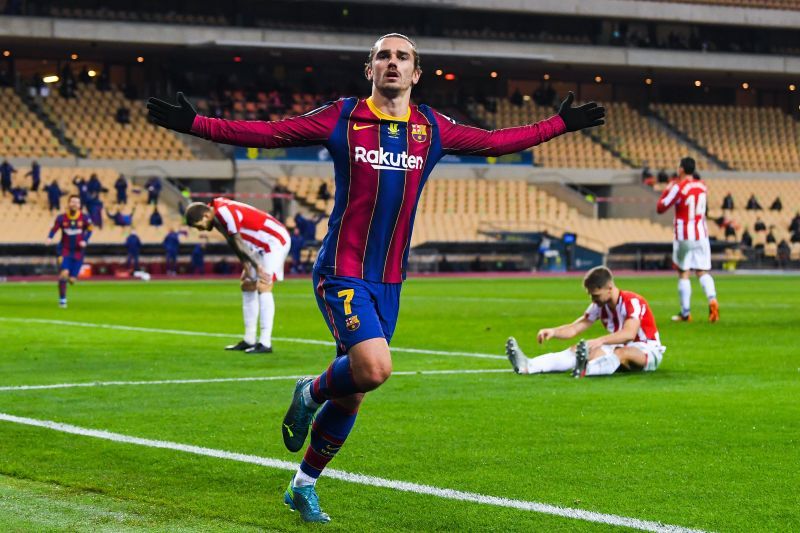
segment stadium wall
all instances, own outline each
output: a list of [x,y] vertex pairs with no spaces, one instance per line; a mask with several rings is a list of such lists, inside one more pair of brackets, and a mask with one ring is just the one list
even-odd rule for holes
[[[375,35],[318,33],[282,30],[221,27],[178,26],[157,24],[95,21],[91,20],[4,16],[0,18],[0,38],[25,38],[39,41],[55,40],[185,46],[201,48],[256,48],[333,51],[363,53],[372,46]],[[423,37],[418,39],[418,47],[421,55],[478,58],[510,59],[535,63],[553,63],[575,65],[601,65],[605,67],[662,68],[702,71],[784,74],[800,74],[800,57],[776,55],[736,54],[706,52],[670,51],[600,46],[507,42]]]

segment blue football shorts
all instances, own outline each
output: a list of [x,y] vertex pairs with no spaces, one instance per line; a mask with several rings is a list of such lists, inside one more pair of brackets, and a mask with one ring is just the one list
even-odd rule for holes
[[69,276],[74,278],[78,276],[82,266],[83,260],[82,258],[76,258],[68,256],[62,256],[60,263],[60,271],[68,270]]
[[399,311],[399,300],[402,283],[383,283],[366,281],[358,278],[322,275],[314,271],[312,276],[317,302],[324,319],[337,344],[337,356],[347,354],[351,347],[363,341],[374,338],[385,338],[389,344],[395,329]]

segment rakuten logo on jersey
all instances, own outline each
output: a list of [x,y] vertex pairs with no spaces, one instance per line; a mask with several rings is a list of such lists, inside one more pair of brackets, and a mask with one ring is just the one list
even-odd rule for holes
[[398,154],[384,151],[382,147],[377,150],[367,150],[363,147],[355,146],[355,162],[370,163],[373,169],[382,170],[393,170],[408,171],[422,168],[424,159],[420,156],[409,155],[404,151]]

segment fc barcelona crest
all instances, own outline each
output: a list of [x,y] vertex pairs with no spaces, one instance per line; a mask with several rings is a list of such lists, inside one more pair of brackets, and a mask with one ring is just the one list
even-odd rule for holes
[[412,128],[411,135],[414,140],[418,142],[425,142],[427,139],[427,126],[422,124],[412,124]]
[[353,331],[357,330],[360,326],[360,322],[357,315],[353,315],[345,318],[345,324],[348,331]]

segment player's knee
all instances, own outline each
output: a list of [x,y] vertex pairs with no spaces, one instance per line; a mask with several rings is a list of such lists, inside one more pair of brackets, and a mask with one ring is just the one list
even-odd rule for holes
[[361,389],[365,392],[373,390],[379,387],[389,379],[392,371],[391,365],[375,365],[362,369],[358,378],[357,382]]
[[273,284],[272,280],[264,281],[260,279],[257,283],[256,288],[259,293],[272,292]]
[[252,280],[242,280],[240,284],[241,290],[244,292],[252,292],[257,290],[257,282],[256,282]]

